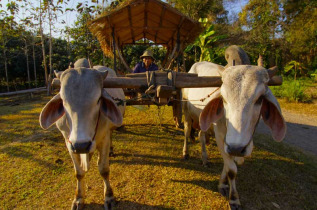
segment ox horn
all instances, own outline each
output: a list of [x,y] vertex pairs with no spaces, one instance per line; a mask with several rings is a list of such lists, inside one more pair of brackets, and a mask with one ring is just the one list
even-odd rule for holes
[[278,69],[278,68],[279,67],[276,66],[272,67],[268,69],[267,68],[268,75],[269,73],[269,78],[271,78],[277,73]]
[[106,71],[99,71],[99,72],[102,76],[103,80],[105,80],[108,74],[108,73],[107,69]]
[[54,70],[54,73],[57,78],[60,79],[61,76],[64,71],[60,71]]

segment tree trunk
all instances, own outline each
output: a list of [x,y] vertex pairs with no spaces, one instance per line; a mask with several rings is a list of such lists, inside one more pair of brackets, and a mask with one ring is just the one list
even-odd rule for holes
[[36,67],[36,62],[35,53],[35,49],[34,45],[35,47],[35,42],[33,38],[33,63],[34,73],[34,77],[35,87],[37,87],[37,80]]
[[10,91],[9,86],[8,72],[7,63],[6,50],[4,45],[3,52],[4,56],[5,68],[6,81],[7,85],[7,92],[9,92]]
[[28,83],[28,87],[30,90],[31,86],[30,74],[29,67],[29,63],[28,54],[27,41],[25,37],[25,47],[24,51],[26,58],[26,63],[27,61],[26,65],[27,69]]
[[48,80],[48,84],[47,95],[51,95],[51,82],[53,78],[53,74],[52,61],[52,19],[51,15],[50,6],[48,2],[48,6],[49,22],[49,32],[50,30],[49,39],[49,63],[50,71]]
[[43,62],[45,74],[45,83],[47,87],[48,85],[48,74],[46,60],[45,46],[44,42],[44,38],[42,26],[42,12],[41,7],[42,9],[41,3],[43,1],[40,0],[40,26],[41,40],[42,50],[43,58]]

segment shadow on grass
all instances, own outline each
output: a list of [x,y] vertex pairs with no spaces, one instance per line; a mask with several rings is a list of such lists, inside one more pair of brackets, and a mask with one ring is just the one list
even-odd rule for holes
[[159,125],[153,124],[154,125],[148,124],[125,124],[124,127],[116,131],[117,133],[124,134],[128,134],[145,137],[156,137],[157,135],[157,133],[153,132],[146,132],[146,133],[143,131],[150,131],[155,130],[159,133],[163,133],[166,132],[170,133],[174,133],[179,136],[180,136],[184,135],[183,131],[178,129],[176,129],[174,125],[166,124],[161,124],[161,129]]
[[[211,162],[211,166],[208,168],[203,166],[200,158],[197,158],[191,157],[190,160],[185,160],[181,158],[176,158],[165,156],[158,156],[150,155],[136,154],[120,153],[115,155],[117,156],[115,157],[124,157],[124,159],[119,160],[114,158],[110,160],[110,163],[114,163],[128,165],[143,165],[160,166],[173,168],[177,168],[207,173],[217,174],[221,171],[223,166],[222,161],[217,161],[220,159],[215,160]],[[131,159],[132,156],[132,160],[127,160],[128,158]]]
[[172,179],[171,181],[184,184],[191,184],[196,185],[205,189],[208,190],[216,192],[218,192],[218,180],[212,181],[208,181],[195,179],[193,180],[174,180]]
[[[129,201],[122,200],[120,201],[116,201],[116,203],[114,207],[114,209],[119,210],[128,210],[126,209],[133,210],[171,210],[175,208],[167,208],[163,206],[154,206],[143,204],[138,203]],[[90,204],[86,204],[84,208],[84,210],[103,210],[104,208],[105,207],[101,204],[92,203]]]

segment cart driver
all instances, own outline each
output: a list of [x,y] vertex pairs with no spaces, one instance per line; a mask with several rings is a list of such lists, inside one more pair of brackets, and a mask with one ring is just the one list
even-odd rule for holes
[[144,53],[140,57],[142,60],[142,62],[137,63],[135,67],[134,68],[133,73],[142,73],[148,71],[154,71],[158,70],[158,66],[154,63],[155,58],[154,60],[153,54],[151,50],[145,50]]

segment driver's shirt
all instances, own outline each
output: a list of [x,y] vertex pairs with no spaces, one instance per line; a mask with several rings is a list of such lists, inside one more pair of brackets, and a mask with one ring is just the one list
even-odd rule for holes
[[144,64],[143,62],[139,62],[139,64],[138,62],[134,68],[133,73],[142,73],[148,71],[154,71],[158,70],[158,66],[156,64],[152,63],[151,64],[148,69],[146,69]]

